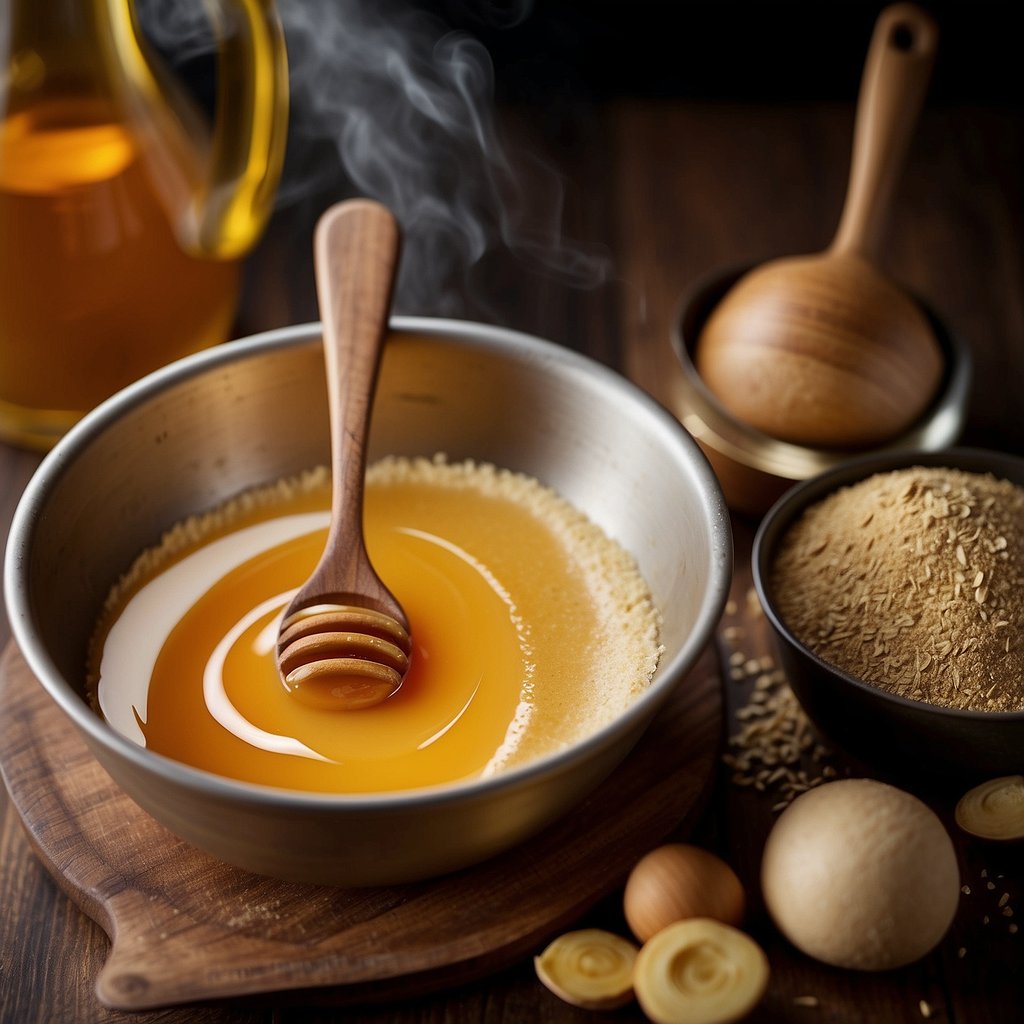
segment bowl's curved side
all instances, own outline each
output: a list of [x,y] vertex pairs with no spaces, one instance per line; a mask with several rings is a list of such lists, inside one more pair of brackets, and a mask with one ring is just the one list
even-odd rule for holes
[[502,787],[477,787],[457,795],[426,792],[400,802],[390,800],[308,801],[287,798],[268,800],[264,791],[246,798],[237,788],[189,785],[180,775],[154,773],[147,765],[131,766],[107,744],[85,737],[90,750],[112,779],[135,803],[176,836],[220,860],[250,872],[305,884],[360,887],[411,883],[471,867],[533,837],[591,793],[629,753],[647,723],[639,722],[607,743],[594,747],[559,773],[537,772],[523,774]]
[[1024,733],[1024,713],[991,713],[945,708],[903,698],[871,685],[824,661],[793,634],[776,610],[771,571],[780,540],[804,509],[844,486],[878,473],[915,465],[934,466],[993,473],[1024,486],[1024,459],[1009,454],[966,448],[951,448],[943,450],[877,454],[854,459],[791,488],[766,514],[755,536],[752,554],[754,586],[773,633],[784,672],[803,709],[823,734],[864,765],[902,775],[968,780],[1019,771]]
[[[184,359],[123,391],[88,416],[54,448],[29,486],[16,515],[4,571],[14,634],[30,667],[86,739],[95,755],[126,792],[177,835],[225,860],[258,872],[339,884],[375,884],[417,878],[471,864],[525,838],[571,807],[615,768],[699,657],[725,604],[731,572],[731,534],[724,499],[707,461],[679,424],[650,398],[612,371],[565,349],[511,331],[458,322],[396,317],[384,356],[371,429],[370,458],[387,453],[476,459],[530,474],[552,487],[632,552],[665,614],[663,662],[651,687],[619,718],[570,749],[494,778],[451,787],[362,799],[289,793],[223,780],[155,755],[114,732],[86,704],[83,679],[90,636],[108,590],[138,553],[184,516],[217,505],[242,490],[328,462],[327,404],[318,324],[273,332]],[[416,843],[394,840],[414,833]]]

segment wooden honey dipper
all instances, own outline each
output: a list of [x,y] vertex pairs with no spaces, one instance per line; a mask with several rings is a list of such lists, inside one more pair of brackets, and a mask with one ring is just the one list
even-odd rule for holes
[[400,604],[378,577],[365,548],[362,525],[366,443],[378,370],[386,332],[399,249],[399,229],[389,209],[371,200],[350,200],[332,206],[318,221],[314,244],[317,293],[321,315],[329,401],[332,459],[332,494],[330,526],[323,554],[313,573],[296,594],[284,614],[277,643],[278,664],[286,690],[305,703],[330,710],[353,710],[374,706],[391,696],[401,685],[409,666],[411,648],[408,621]]

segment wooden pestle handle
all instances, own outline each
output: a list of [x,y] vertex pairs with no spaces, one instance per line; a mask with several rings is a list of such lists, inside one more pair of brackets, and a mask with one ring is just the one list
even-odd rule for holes
[[375,573],[364,551],[362,532],[362,511],[367,438],[378,371],[387,329],[400,243],[399,227],[388,208],[371,200],[360,199],[341,202],[324,213],[317,224],[314,242],[316,281],[323,331],[329,402],[332,456],[332,507],[331,524],[323,558],[312,576],[296,596],[292,608],[307,602],[305,598],[331,592],[338,600],[350,594],[367,598],[361,603],[394,616],[406,627],[405,617]]
[[840,222],[828,252],[856,254],[871,262],[878,259],[891,203],[925,96],[937,50],[938,30],[931,16],[913,4],[901,3],[885,8],[877,19],[864,69],[858,102],[849,184]]

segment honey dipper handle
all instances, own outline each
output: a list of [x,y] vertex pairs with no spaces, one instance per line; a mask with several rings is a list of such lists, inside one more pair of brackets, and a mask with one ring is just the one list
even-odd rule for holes
[[339,203],[324,213],[318,222],[314,240],[317,291],[323,325],[331,431],[332,465],[332,517],[324,558],[307,585],[312,591],[382,597],[378,610],[393,614],[392,601],[365,556],[362,535],[362,507],[367,441],[377,376],[386,334],[399,249],[399,229],[391,212],[384,205],[360,198]]
[[878,258],[889,210],[931,76],[937,48],[938,28],[930,16],[913,4],[901,3],[885,8],[877,19],[864,69],[858,102],[849,184],[841,219],[829,252],[853,253],[873,262]]

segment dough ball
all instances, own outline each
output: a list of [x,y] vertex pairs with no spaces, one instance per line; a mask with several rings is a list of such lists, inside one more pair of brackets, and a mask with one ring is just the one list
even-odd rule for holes
[[781,814],[768,837],[763,856],[761,882],[766,907],[777,926],[794,945],[813,958],[834,966],[864,970],[886,970],[914,962],[928,953],[945,937],[959,902],[960,880],[955,851],[950,837],[937,816],[919,798],[890,785],[867,779],[850,779],[824,784],[801,795]]

